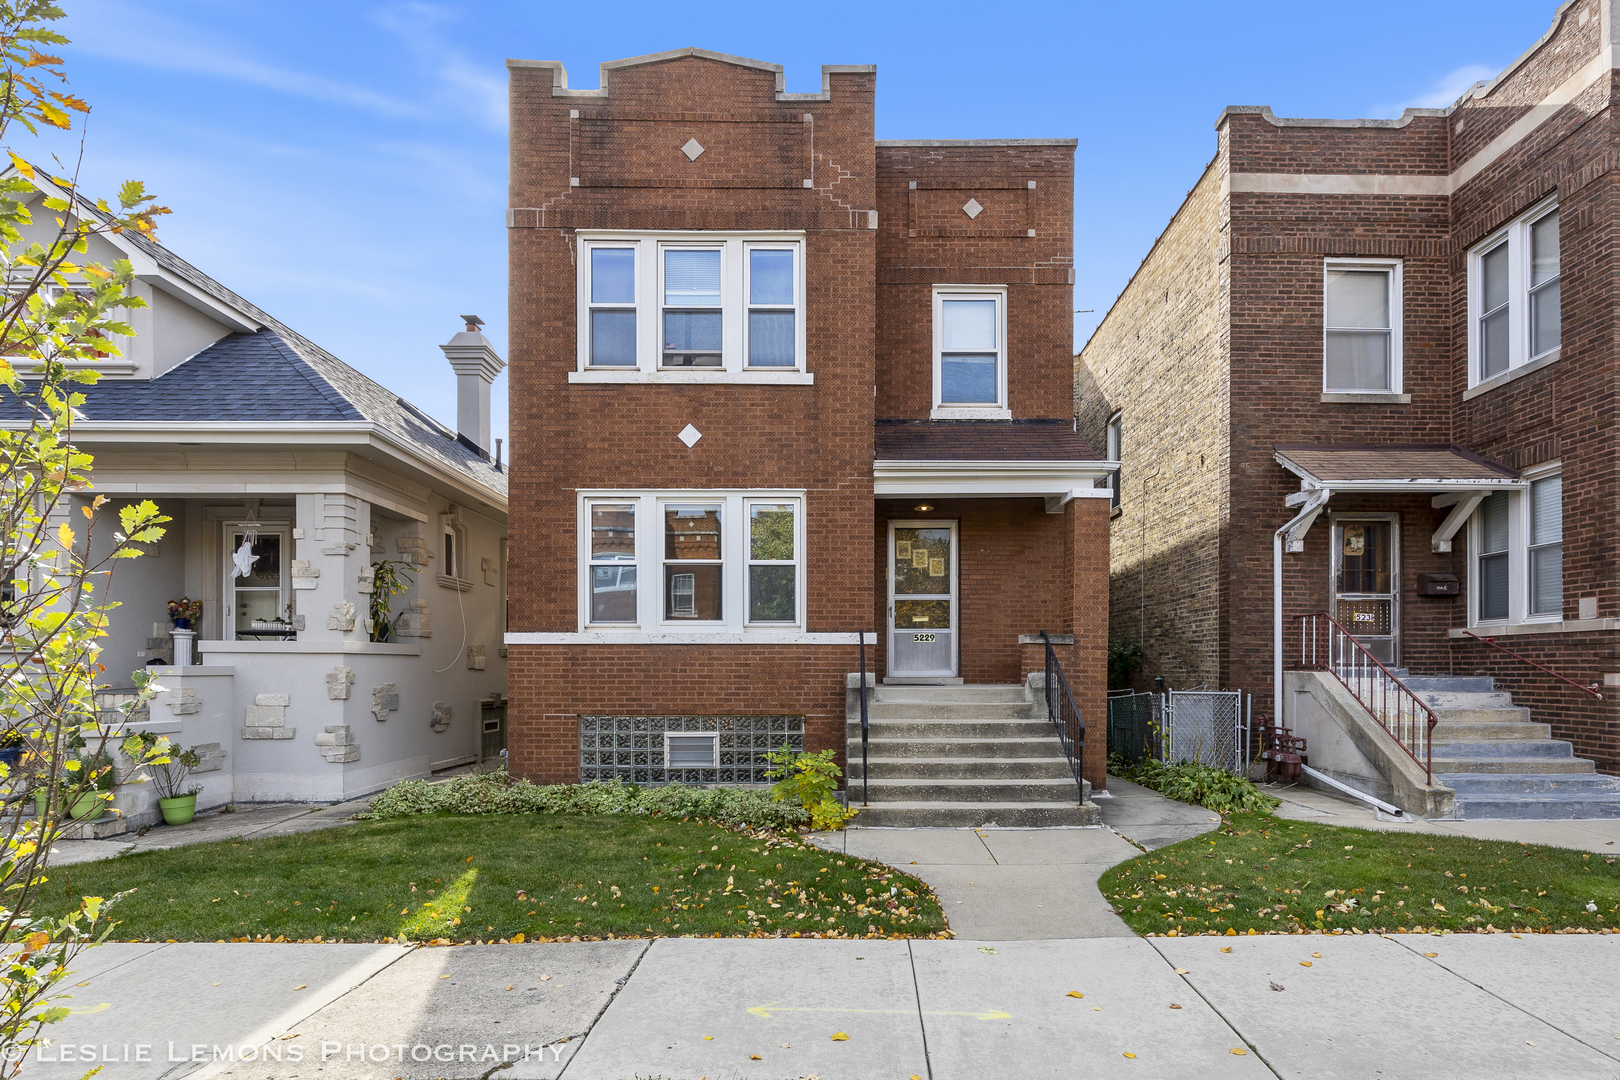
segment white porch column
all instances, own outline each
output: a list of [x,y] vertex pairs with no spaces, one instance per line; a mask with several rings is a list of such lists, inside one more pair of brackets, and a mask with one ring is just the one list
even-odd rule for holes
[[293,561],[291,571],[295,610],[305,621],[298,638],[308,641],[366,640],[364,621],[369,601],[369,553],[370,504],[349,492],[326,492],[297,495]]

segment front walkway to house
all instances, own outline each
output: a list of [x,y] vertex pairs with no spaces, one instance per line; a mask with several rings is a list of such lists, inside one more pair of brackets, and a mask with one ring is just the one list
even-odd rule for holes
[[1508,1076],[1610,1079],[1620,1072],[1620,936],[1500,935],[1107,938],[1029,941],[693,939],[412,949],[396,945],[113,944],[85,953],[72,988],[74,1015],[50,1032],[57,1041],[24,1067],[30,1080],[75,1080],[102,1063],[101,1080],[386,1080],[473,1080],[621,1080],[628,1077],[859,1080],[1067,1080],[1071,1077],[1380,1077],[1386,1080],[1457,1080]]
[[189,824],[178,826],[158,825],[143,834],[129,833],[115,838],[98,840],[61,840],[56,843],[49,865],[61,866],[104,859],[136,851],[163,849],[225,839],[256,838],[305,832],[342,825],[369,807],[369,798],[334,804],[281,803],[257,804],[199,815]]

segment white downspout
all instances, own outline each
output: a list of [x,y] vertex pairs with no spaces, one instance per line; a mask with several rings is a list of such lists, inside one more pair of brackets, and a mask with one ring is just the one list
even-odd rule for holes
[[1283,715],[1282,700],[1284,612],[1282,595],[1283,579],[1282,565],[1284,536],[1303,522],[1314,517],[1328,500],[1332,492],[1324,488],[1312,494],[1296,516],[1275,531],[1273,541],[1273,725],[1282,726]]

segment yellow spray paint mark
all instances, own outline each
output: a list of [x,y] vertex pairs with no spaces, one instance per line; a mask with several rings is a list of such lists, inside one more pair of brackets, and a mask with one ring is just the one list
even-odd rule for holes
[[[844,1013],[903,1015],[918,1015],[917,1010],[905,1009],[888,1010],[884,1009],[830,1008],[782,1006],[774,1002],[748,1008],[747,1013],[770,1019],[775,1013],[796,1012]],[[999,1010],[991,1009],[980,1011],[924,1011],[921,1015],[950,1016],[965,1016],[983,1020],[1010,1019],[1012,1015]]]

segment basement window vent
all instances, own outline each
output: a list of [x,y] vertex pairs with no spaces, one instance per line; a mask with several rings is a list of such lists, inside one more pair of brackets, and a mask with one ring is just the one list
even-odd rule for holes
[[715,768],[717,764],[718,733],[690,734],[680,734],[668,733],[666,737],[666,768]]

